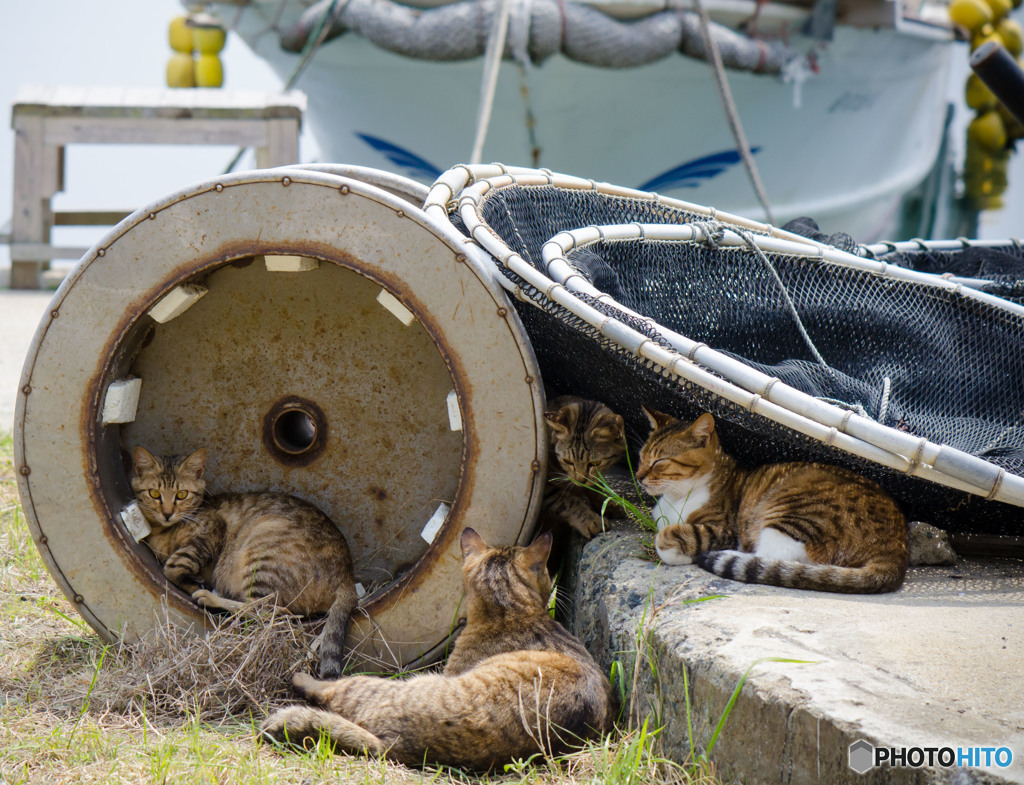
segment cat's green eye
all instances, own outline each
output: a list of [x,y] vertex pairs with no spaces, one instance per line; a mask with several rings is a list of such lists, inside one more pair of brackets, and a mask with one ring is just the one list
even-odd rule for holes
[[175,495],[176,500],[183,500],[187,498],[188,492],[184,490],[179,490]]
[[148,493],[151,498],[155,499],[159,499],[161,496],[160,491],[155,489],[151,489]]

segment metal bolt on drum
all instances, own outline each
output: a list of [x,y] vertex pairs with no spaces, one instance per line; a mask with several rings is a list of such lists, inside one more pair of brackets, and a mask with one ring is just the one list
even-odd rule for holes
[[342,529],[353,553],[357,580],[370,589],[352,623],[349,644],[366,656],[404,666],[434,658],[443,650],[461,599],[459,533],[470,525],[495,544],[528,541],[544,486],[543,394],[532,349],[507,297],[452,229],[419,210],[426,189],[403,178],[371,170],[322,166],[245,172],[196,185],[133,213],[97,244],[62,285],[35,336],[24,367],[14,422],[20,496],[34,537],[51,574],[90,625],[108,639],[143,636],[167,612],[176,624],[204,626],[207,616],[188,596],[167,582],[132,521],[129,479],[131,449],[140,444],[159,454],[206,448],[211,492],[269,489],[293,494],[320,506]]

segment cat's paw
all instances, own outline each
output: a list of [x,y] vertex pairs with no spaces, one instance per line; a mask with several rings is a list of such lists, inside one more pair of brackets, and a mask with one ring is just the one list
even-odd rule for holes
[[195,559],[186,554],[174,553],[169,558],[162,569],[166,578],[172,582],[179,585],[188,582],[197,583],[199,580],[196,575],[200,570],[200,565]]
[[672,566],[681,566],[693,564],[693,557],[682,553],[677,550],[672,548],[664,549],[656,547],[656,552],[663,563]]
[[577,515],[569,519],[569,524],[586,539],[590,539],[603,531],[604,529],[602,518],[598,515],[592,513],[588,516]]
[[218,598],[214,593],[206,589],[198,589],[191,594],[192,599],[199,605],[203,607],[219,607],[217,602]]
[[204,588],[200,588],[193,591],[190,596],[196,603],[210,612],[217,611],[221,611],[229,613],[237,613],[246,610],[247,605],[243,602],[224,597],[214,592]]
[[666,533],[669,529],[664,529],[658,533],[655,542],[655,549],[659,557],[663,563],[674,566],[688,565],[693,563],[693,556],[687,554],[682,551],[670,536]]

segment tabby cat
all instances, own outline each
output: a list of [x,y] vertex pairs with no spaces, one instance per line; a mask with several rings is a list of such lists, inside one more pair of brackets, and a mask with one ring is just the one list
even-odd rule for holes
[[[626,451],[623,419],[604,404],[573,396],[560,396],[551,401],[545,414],[550,440],[548,487],[544,498],[543,513],[546,518],[565,521],[585,537],[591,537],[602,530],[601,510],[605,497],[574,483],[593,483],[622,458]],[[624,511],[610,503],[604,511],[612,517],[623,517]]]
[[805,462],[773,464],[750,470],[741,469],[720,447],[713,417],[706,412],[689,426],[666,414],[644,409],[654,429],[641,451],[637,477],[651,495],[659,497],[652,514],[659,526],[655,549],[666,565],[697,564],[713,573],[739,581],[821,591],[869,593],[895,591],[904,579],[908,559],[906,519],[893,499],[874,483],[846,469]]
[[229,493],[209,496],[205,493],[205,448],[186,456],[157,457],[140,446],[134,449],[131,483],[137,502],[153,530],[144,540],[163,567],[164,575],[205,608],[235,611],[242,609],[246,600],[273,595],[277,604],[302,617],[328,614],[320,646],[320,674],[326,678],[340,677],[343,664],[343,648],[350,616],[357,603],[352,561],[344,536],[324,513],[301,499],[274,492]]
[[462,563],[467,621],[442,674],[419,675],[401,681],[358,675],[335,681],[319,681],[301,673],[292,678],[296,691],[316,708],[296,704],[269,715],[260,728],[269,739],[297,743],[326,734],[342,751],[386,756],[411,766],[433,763],[483,771],[539,752],[557,756],[609,730],[612,717],[610,683],[581,643],[550,616],[546,607],[552,584],[545,565],[551,548],[551,534],[543,534],[527,547],[491,547],[470,527],[461,533]]

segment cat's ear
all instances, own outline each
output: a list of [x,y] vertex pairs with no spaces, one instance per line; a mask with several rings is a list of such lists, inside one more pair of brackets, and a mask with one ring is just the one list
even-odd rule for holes
[[190,475],[197,480],[203,476],[207,454],[205,448],[200,448],[186,458],[181,464],[179,470],[184,474]]
[[617,441],[623,438],[624,434],[624,423],[623,418],[619,415],[614,413],[608,412],[597,417],[594,422],[592,430],[592,436],[610,441]]
[[523,560],[526,568],[534,572],[539,573],[545,570],[552,545],[552,536],[550,532],[545,532],[539,536],[527,547],[523,551]]
[[548,411],[544,413],[544,417],[547,422],[554,433],[561,435],[568,433],[568,427],[565,422],[566,418],[566,412],[564,408],[561,409]]
[[140,446],[136,446],[133,452],[133,461],[134,471],[137,476],[140,476],[155,469],[156,465],[156,458],[144,448]]
[[706,445],[709,441],[715,430],[715,424],[713,416],[709,413],[704,413],[695,421],[691,427],[692,433]]
[[474,555],[478,555],[486,550],[490,547],[477,532],[472,528],[468,527],[462,531],[460,542],[464,559]]
[[641,408],[647,417],[653,429],[657,429],[678,422],[678,420],[670,415],[642,406]]

